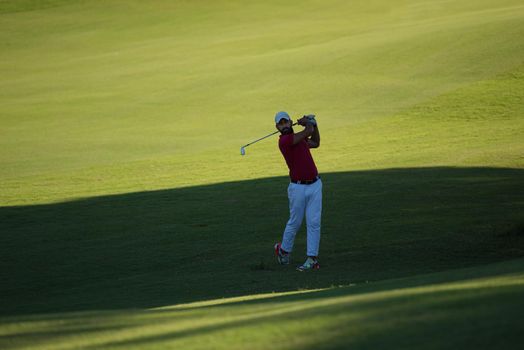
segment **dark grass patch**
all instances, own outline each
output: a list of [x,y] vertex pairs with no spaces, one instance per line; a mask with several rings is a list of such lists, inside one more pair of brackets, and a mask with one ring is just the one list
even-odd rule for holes
[[[152,307],[241,295],[325,287],[411,276],[514,259],[524,256],[523,221],[524,171],[519,169],[483,168],[425,168],[419,169],[397,169],[323,174],[324,196],[320,258],[321,270],[314,273],[297,273],[294,268],[305,259],[305,223],[298,234],[290,266],[279,266],[274,258],[273,244],[280,240],[288,216],[287,181],[285,177],[93,198],[61,203],[0,208],[0,251],[2,290],[0,309],[6,315],[49,312]],[[227,198],[238,198],[238,202],[227,202]]]

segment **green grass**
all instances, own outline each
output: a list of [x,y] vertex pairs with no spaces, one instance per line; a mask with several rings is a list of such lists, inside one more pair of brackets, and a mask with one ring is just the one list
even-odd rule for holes
[[66,349],[89,348],[122,349],[161,349],[165,348],[206,349],[211,345],[217,349],[265,349],[269,347],[279,349],[389,348],[418,348],[441,349],[450,346],[464,348],[518,348],[522,327],[515,323],[520,317],[523,306],[524,278],[524,260],[520,260],[470,269],[455,270],[407,279],[389,280],[373,284],[358,283],[343,287],[288,293],[275,293],[224,299],[143,310],[95,311],[4,319],[0,334],[10,348],[30,348],[37,343],[39,349]]
[[[517,348],[520,342],[524,267],[524,41],[524,6],[518,1],[332,1],[197,1],[0,1],[0,348],[208,348],[211,341],[216,348],[444,348]],[[295,115],[316,113],[323,142],[314,155],[325,185],[321,253],[322,271],[305,275],[276,265],[270,248],[280,236],[287,217],[286,166],[276,146],[276,137],[246,148],[247,156],[239,157],[240,146],[273,131],[273,114],[282,108]],[[298,235],[294,263],[303,259],[305,230]]]
[[[523,8],[518,1],[445,3],[335,2],[330,5],[313,1],[283,6],[269,2],[247,5],[239,3],[201,2],[197,5],[187,3],[114,1],[109,3],[78,2],[36,11],[2,14],[1,100],[2,112],[0,175],[4,184],[1,203],[7,205],[63,200],[78,197],[195,185],[282,175],[282,161],[271,140],[248,149],[248,157],[238,158],[240,146],[273,130],[272,115],[282,108],[295,115],[308,112],[317,113],[324,141],[317,158],[322,172],[427,164],[446,165],[513,166],[522,164],[522,159],[512,159],[522,148],[492,159],[467,157],[489,138],[497,144],[517,141],[522,130],[522,68],[524,45],[519,39],[524,33]],[[467,130],[459,120],[442,119],[446,111],[435,113],[431,126],[419,119],[405,119],[398,129],[392,115],[410,116],[414,107],[445,103],[441,95],[460,102],[463,97],[485,105],[474,111],[469,104],[456,111],[478,114],[490,124],[492,104],[486,105],[475,87],[483,92],[492,87],[496,102],[512,106],[512,113],[501,121],[502,133],[483,129],[475,143],[459,142]],[[438,135],[430,139],[417,138],[398,145],[400,153],[386,162],[382,156],[392,149],[389,139],[407,128],[419,134],[454,129],[454,136]],[[415,148],[418,160],[404,155],[404,145]],[[438,142],[434,153],[419,152],[431,142]],[[516,74],[515,90],[508,90],[506,82]],[[451,149],[439,150],[450,139],[458,143]],[[365,136],[376,142],[372,154],[366,144]],[[463,152],[466,159],[454,161]]]
[[[287,217],[286,181],[284,177],[110,196],[53,204],[1,208],[1,230],[9,234],[2,235],[4,296],[0,301],[1,308],[6,314],[161,306],[200,300],[265,292],[327,287],[367,280],[374,281],[396,277],[401,277],[517,258],[524,255],[522,197],[524,190],[524,171],[519,169],[457,168],[421,168],[413,169],[383,170],[325,174],[322,256],[322,273],[301,275],[291,268],[280,270],[273,259],[272,244],[279,238]],[[304,259],[305,241],[303,231],[297,241],[294,263]]]

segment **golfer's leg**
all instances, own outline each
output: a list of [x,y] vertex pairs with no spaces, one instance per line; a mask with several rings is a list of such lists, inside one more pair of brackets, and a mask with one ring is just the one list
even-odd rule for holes
[[307,256],[318,256],[320,239],[321,229],[322,196],[322,184],[321,180],[319,180],[308,187],[306,205],[307,242]]
[[296,234],[300,228],[302,223],[305,211],[305,193],[304,188],[306,186],[290,183],[288,189],[288,193],[290,213],[290,217],[288,221],[283,235],[282,244],[282,249],[288,252],[292,251]]

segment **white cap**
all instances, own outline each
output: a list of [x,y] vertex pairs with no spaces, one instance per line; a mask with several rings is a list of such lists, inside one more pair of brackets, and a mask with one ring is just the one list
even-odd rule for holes
[[281,121],[279,120],[285,119],[289,121],[291,120],[290,116],[285,111],[281,111],[277,113],[276,112],[275,119],[275,123],[277,124]]

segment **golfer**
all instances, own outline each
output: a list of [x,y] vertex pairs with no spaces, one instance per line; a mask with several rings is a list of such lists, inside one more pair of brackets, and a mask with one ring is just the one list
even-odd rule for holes
[[297,124],[306,127],[302,131],[294,133],[292,120],[286,112],[280,111],[275,116],[276,127],[280,132],[279,147],[289,169],[290,181],[288,192],[290,216],[284,231],[281,243],[276,243],[274,247],[278,262],[283,265],[289,264],[296,234],[300,228],[305,214],[307,227],[307,260],[296,268],[300,271],[319,269],[318,257],[320,238],[322,199],[322,183],[315,164],[310,152],[310,148],[318,148],[320,144],[320,135],[314,115],[308,115],[298,120]]

